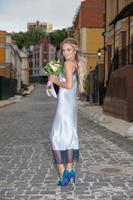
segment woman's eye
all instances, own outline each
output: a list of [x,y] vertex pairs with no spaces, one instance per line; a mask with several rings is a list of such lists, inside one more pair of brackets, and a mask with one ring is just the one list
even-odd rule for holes
[[66,49],[62,51],[65,52],[69,51],[70,53],[71,49]]

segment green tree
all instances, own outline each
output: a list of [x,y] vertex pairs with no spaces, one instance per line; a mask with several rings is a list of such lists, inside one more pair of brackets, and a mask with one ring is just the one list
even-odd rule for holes
[[43,37],[48,35],[47,33],[42,31],[38,29],[34,29],[26,32],[13,33],[12,35],[12,38],[16,40],[16,43],[19,48],[20,49],[24,47],[29,48],[31,44],[32,45],[33,45],[37,42]]
[[52,32],[49,34],[51,42],[57,49],[58,51],[60,47],[60,43],[67,37],[68,33],[67,34],[67,29],[63,28],[65,29],[60,30],[56,30]]
[[64,39],[65,38],[67,37],[67,29],[63,28],[65,29],[60,30],[56,30],[50,33],[45,32],[40,30],[41,29],[33,29],[29,31],[25,32],[14,33],[12,34],[12,38],[16,40],[16,43],[20,50],[21,49],[24,47],[28,48],[32,45],[33,45],[37,42],[43,37],[46,36],[50,37],[50,40],[51,42],[57,49],[58,50],[60,46],[60,44]]
[[24,33],[22,32],[18,32],[20,33],[14,33],[12,34],[12,38],[16,40],[16,43],[20,50],[22,48],[25,41]]

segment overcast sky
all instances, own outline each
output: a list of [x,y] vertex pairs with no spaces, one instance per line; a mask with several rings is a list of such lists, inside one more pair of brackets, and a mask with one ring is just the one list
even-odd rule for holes
[[41,22],[46,22],[52,24],[53,24],[54,30],[59,29],[66,28],[72,25],[72,22],[77,8],[80,6],[81,0],[0,0],[0,30],[4,30],[10,32],[15,31],[13,32],[26,31],[27,29],[27,22],[35,22],[38,20]]

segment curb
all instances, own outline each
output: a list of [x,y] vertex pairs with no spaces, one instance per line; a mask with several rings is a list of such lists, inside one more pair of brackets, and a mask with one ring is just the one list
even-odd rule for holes
[[16,101],[11,101],[13,102],[10,102],[0,105],[0,108],[2,108],[12,104],[16,103]]
[[132,138],[133,140],[133,123],[128,122],[121,119],[115,118],[111,116],[107,115],[106,115],[98,109],[98,111],[95,109],[94,111],[93,108],[89,107],[89,110],[87,107],[89,106],[83,106],[87,104],[81,103],[79,101],[79,105],[78,107],[79,111],[83,113],[86,117],[87,118],[101,126],[106,128],[107,129],[119,134],[123,136],[124,137]]
[[23,98],[21,95],[18,99],[18,97],[13,98],[15,97],[11,97],[11,99],[3,100],[0,101],[0,108],[5,107],[7,106],[21,101]]

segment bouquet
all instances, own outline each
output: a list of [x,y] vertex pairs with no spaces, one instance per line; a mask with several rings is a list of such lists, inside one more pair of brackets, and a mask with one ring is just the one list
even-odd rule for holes
[[[61,65],[59,60],[55,61],[57,60],[53,61],[51,61],[45,65],[44,69],[45,73],[47,73],[49,75],[54,75],[59,76],[60,72],[61,74],[62,69],[62,65]],[[46,92],[48,96],[55,96],[53,97],[57,98],[57,95],[54,89],[53,83],[49,81],[48,80],[46,87]]]

